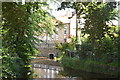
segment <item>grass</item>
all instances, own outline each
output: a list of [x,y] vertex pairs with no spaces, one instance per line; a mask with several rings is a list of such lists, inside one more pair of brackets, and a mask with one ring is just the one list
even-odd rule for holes
[[117,77],[119,72],[120,74],[120,63],[115,62],[113,63],[109,63],[107,64],[103,62],[99,62],[92,60],[88,59],[88,60],[76,58],[63,57],[62,62],[62,66],[65,67],[71,68],[76,70],[80,70],[90,72],[100,73],[113,75],[117,75]]

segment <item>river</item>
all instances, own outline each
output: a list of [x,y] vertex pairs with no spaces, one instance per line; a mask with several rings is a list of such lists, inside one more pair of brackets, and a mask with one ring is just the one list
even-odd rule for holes
[[[89,73],[84,72],[86,73],[82,72],[80,73],[83,74],[82,76],[84,75],[84,77],[80,77],[69,76],[65,76],[64,74],[64,77],[61,73],[63,70],[63,68],[59,66],[55,66],[43,64],[32,64],[33,69],[36,74],[37,74],[34,78],[34,80],[42,80],[40,79],[45,80],[50,80],[48,79],[52,80],[50,79],[54,80],[52,79],[57,80],[117,80],[119,79],[110,78],[106,79],[108,78],[88,78],[87,75]],[[96,74],[93,74],[91,75],[95,77],[96,75],[96,77],[101,75]],[[75,74],[80,74],[78,73],[73,73],[75,72],[72,73],[71,71],[72,75]]]
[[34,78],[66,78],[58,73],[60,72],[64,69],[63,68],[59,66],[55,66],[42,64],[34,64],[32,65],[33,67],[34,72],[38,75]]

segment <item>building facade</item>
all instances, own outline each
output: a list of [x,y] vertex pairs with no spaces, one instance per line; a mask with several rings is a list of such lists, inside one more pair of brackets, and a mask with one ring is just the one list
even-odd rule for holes
[[57,16],[56,15],[57,22],[56,26],[55,24],[56,28],[55,33],[51,35],[49,35],[45,33],[43,33],[43,37],[40,37],[40,39],[48,43],[49,44],[40,43],[38,47],[40,54],[38,54],[38,56],[47,57],[49,57],[50,54],[53,54],[55,56],[59,56],[57,55],[61,52],[53,47],[55,47],[55,42],[57,41],[61,43],[67,42],[68,38],[71,36],[76,36],[76,14],[74,14],[70,13],[72,14],[68,14]]

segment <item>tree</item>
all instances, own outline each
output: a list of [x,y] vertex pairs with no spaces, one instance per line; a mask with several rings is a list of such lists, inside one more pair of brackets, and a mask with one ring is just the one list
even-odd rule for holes
[[[79,35],[83,34],[82,35],[82,37],[87,36],[88,43],[83,44],[81,45],[86,46],[82,48],[86,48],[85,50],[87,49],[88,50],[87,48],[89,48],[89,45],[86,45],[90,43],[90,47],[92,44],[92,48],[94,49],[90,49],[92,50],[92,54],[93,54],[98,57],[100,57],[101,54],[111,53],[116,50],[115,42],[116,36],[120,34],[116,34],[116,32],[117,26],[113,25],[112,20],[117,20],[118,18],[118,11],[115,10],[116,6],[117,6],[117,2],[105,2],[107,3],[99,2],[63,2],[62,4],[61,2],[61,7],[57,9],[72,8],[74,8],[76,11],[77,16],[78,20],[80,18],[84,18],[85,21],[84,26],[81,30],[83,32],[80,34]],[[108,43],[106,47],[105,41],[108,41]],[[86,54],[88,53],[84,51],[80,51],[80,52],[85,52]],[[114,51],[112,48],[112,47],[115,47]],[[79,24],[81,23],[76,23]],[[83,53],[79,53],[81,54]],[[83,55],[85,55],[84,53]],[[96,59],[98,59],[97,57]]]
[[[41,8],[44,6],[49,6],[45,3],[47,2],[29,2],[24,5],[20,4],[22,3],[9,2],[11,3],[3,2],[2,5],[3,15],[2,20],[2,33],[3,39],[2,37],[3,42],[2,53],[2,64],[3,62],[2,69],[3,67],[2,72],[3,78],[29,78],[32,74],[30,63],[31,61],[31,57],[35,55],[37,50],[36,45],[36,44],[41,41],[36,37],[39,36],[40,36],[43,31],[48,31],[46,32],[52,33],[54,29],[55,26],[54,25],[53,19],[46,11]],[[37,25],[40,24],[44,25],[44,27],[40,26],[42,25]],[[50,19],[52,20],[49,20]]]
[[[116,2],[104,3],[99,2],[99,3],[97,2],[93,2],[95,3],[89,3],[89,4],[86,9],[86,13],[84,18],[85,20],[85,25],[83,29],[83,33],[90,35],[88,37],[89,40],[93,45],[95,49],[94,48],[94,52],[98,57],[101,53],[105,53],[101,51],[105,51],[107,50],[102,44],[104,41],[106,37],[110,37],[111,39],[115,40],[115,31],[113,31],[110,29],[114,26],[114,29],[116,29],[116,25],[115,27],[113,24],[111,24],[113,19],[114,20],[117,20],[118,16],[118,12],[116,11],[115,10],[116,6]],[[106,49],[106,50],[102,50],[105,49]]]
[[59,10],[67,8],[70,8],[75,9],[77,19],[76,17],[76,42],[79,43],[79,38],[80,34],[79,36],[78,32],[80,29],[80,27],[78,27],[78,23],[79,25],[81,21],[79,20],[81,17],[82,14],[83,16],[85,8],[88,4],[88,2],[62,2],[60,7],[57,9]]

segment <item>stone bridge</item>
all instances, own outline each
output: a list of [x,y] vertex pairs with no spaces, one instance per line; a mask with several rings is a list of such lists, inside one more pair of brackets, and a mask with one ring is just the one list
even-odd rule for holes
[[43,43],[39,43],[37,47],[39,49],[39,53],[38,56],[41,57],[49,57],[50,54],[53,54],[55,57],[58,56],[59,53],[60,55],[60,51],[56,49],[55,48],[56,44],[55,46],[55,43],[49,43],[47,44]]

